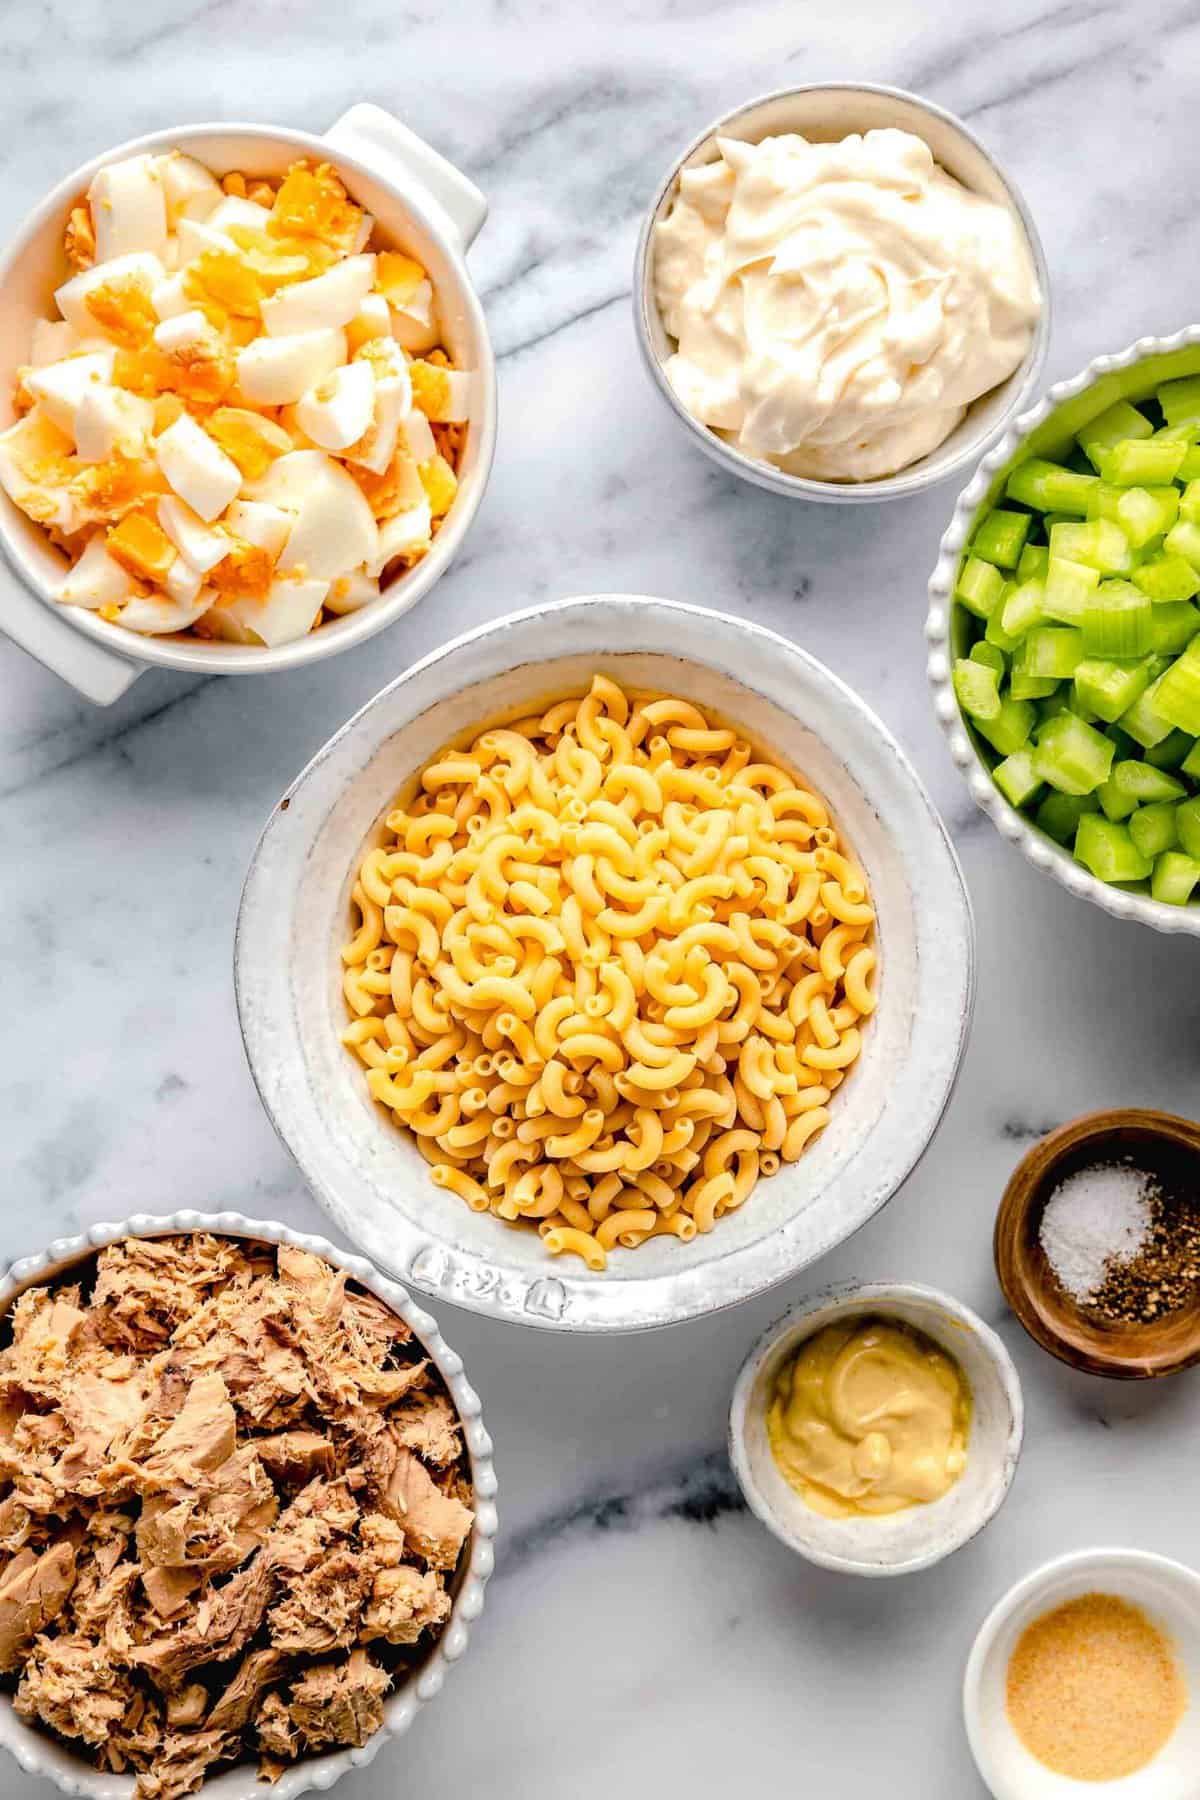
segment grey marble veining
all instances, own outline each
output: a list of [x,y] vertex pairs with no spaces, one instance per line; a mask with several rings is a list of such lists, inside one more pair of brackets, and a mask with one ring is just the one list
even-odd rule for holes
[[[1200,1377],[1130,1390],[1072,1375],[1034,1348],[1006,1314],[990,1265],[993,1210],[1013,1163],[1044,1129],[1087,1108],[1125,1101],[1196,1113],[1200,1080],[1200,945],[1120,925],[1034,874],[973,809],[934,724],[923,675],[924,588],[954,491],[876,510],[799,507],[728,478],[686,445],[637,364],[627,295],[640,212],[673,154],[713,115],[771,87],[820,78],[873,79],[915,88],[961,114],[983,134],[1021,185],[1043,233],[1055,290],[1049,381],[1096,353],[1195,319],[1200,220],[1192,195],[1200,4],[939,0],[906,8],[865,0],[829,7],[692,0],[466,0],[459,6],[350,0],[336,10],[297,0],[59,0],[0,12],[5,128],[0,138],[0,233],[70,165],[132,133],[201,117],[266,118],[320,130],[362,97],[390,106],[481,183],[493,211],[472,258],[500,357],[502,422],[495,476],[463,556],[417,612],[359,651],[299,674],[254,681],[144,676],[112,711],[96,712],[0,641],[0,1254],[18,1254],[84,1222],[141,1210],[229,1206],[324,1227],[259,1109],[239,1048],[230,979],[232,925],[243,869],[271,803],[324,738],[389,677],[451,634],[520,604],[596,589],[656,592],[742,613],[793,636],[875,705],[916,762],[956,837],[978,915],[980,984],[973,1040],[945,1126],[896,1201],[851,1243],[774,1296],[660,1336],[581,1343],[502,1329],[442,1308],[443,1323],[482,1391],[497,1444],[506,1538],[483,1625],[465,1662],[410,1737],[341,1790],[362,1800],[404,1791],[522,1800],[726,1794],[731,1784],[939,1800],[981,1795],[958,1723],[961,1662],[981,1616],[1006,1584],[1053,1551],[1109,1538],[1194,1559]],[[944,1284],[998,1326],[1018,1361],[1030,1410],[1025,1454],[1009,1504],[985,1534],[945,1566],[892,1584],[853,1583],[799,1564],[738,1507],[721,1446],[729,1386],[755,1333],[810,1286],[855,1275]],[[33,1787],[6,1763],[0,1795]]]

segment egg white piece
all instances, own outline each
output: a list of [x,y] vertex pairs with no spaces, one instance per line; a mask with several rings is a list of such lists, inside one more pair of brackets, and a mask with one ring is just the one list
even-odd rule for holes
[[142,397],[116,387],[100,385],[85,393],[75,413],[74,434],[77,455],[86,462],[105,462],[118,453],[134,459],[144,456],[154,425],[154,408],[152,403]]
[[167,242],[168,224],[165,195],[157,157],[139,154],[107,165],[97,172],[87,193],[96,244],[96,261],[101,263],[133,252],[144,251],[161,255]]
[[86,296],[98,287],[111,283],[132,280],[144,287],[148,295],[165,277],[165,270],[159,257],[153,253],[140,251],[116,257],[107,262],[98,262],[70,279],[56,290],[54,297],[62,316],[81,337],[105,335],[86,305]]
[[428,548],[431,541],[432,519],[428,502],[424,501],[384,522],[377,530],[378,542],[375,557],[366,560],[368,573],[377,578],[381,576],[388,563],[400,555]]
[[76,416],[83,400],[90,391],[111,384],[116,350],[109,346],[102,350],[74,356],[29,372],[23,380],[28,392],[41,406],[51,421],[74,440]]
[[182,556],[177,554],[167,572],[162,585],[170,599],[180,605],[191,605],[198,599],[203,582],[203,577],[200,571],[192,567]]
[[280,337],[260,337],[239,352],[237,363],[238,387],[249,405],[282,405],[299,401],[307,391],[346,360],[347,348],[344,332],[336,327],[302,332]]
[[420,465],[428,461],[437,453],[436,442],[430,424],[424,413],[414,408],[407,414],[402,423],[400,435],[409,455]]
[[346,325],[347,337],[351,350],[355,351],[365,342],[376,338],[391,336],[391,315],[386,299],[378,292],[369,292],[362,300],[356,312]]
[[375,255],[356,255],[344,259],[318,277],[286,285],[261,305],[263,323],[268,336],[275,337],[327,327],[340,327],[352,320],[374,284],[376,268]]
[[344,458],[377,474],[383,474],[389,467],[395,455],[402,421],[406,407],[411,401],[411,389],[406,383],[390,377],[374,383],[374,403],[370,424],[361,436],[342,450]]
[[238,493],[242,482],[241,472],[215,441],[185,412],[158,437],[155,443],[155,455],[162,473],[175,493],[206,521],[213,521]]
[[472,374],[468,371],[445,368],[442,372],[446,378],[445,396],[432,416],[435,421],[441,423],[461,423],[469,420],[473,383]]
[[181,269],[207,251],[215,250],[237,254],[238,248],[235,242],[226,232],[213,229],[206,221],[185,217],[179,221],[176,235],[179,263]]
[[229,553],[229,540],[220,528],[207,523],[182,500],[173,495],[163,495],[159,500],[156,508],[158,523],[184,560],[201,574],[206,573]]
[[277,562],[295,521],[293,514],[275,505],[253,500],[237,500],[226,510],[222,522],[234,535],[266,551],[273,562]]
[[360,488],[345,469],[320,450],[292,452],[277,459],[263,477],[247,490],[251,498],[274,504],[294,514],[294,522],[279,560],[281,571],[327,582],[375,559],[379,534],[373,514]]
[[160,321],[180,316],[193,309],[194,303],[185,291],[184,276],[181,272],[166,277],[152,289],[150,297],[152,307]]
[[398,342],[412,354],[421,354],[435,346],[439,336],[439,327],[436,314],[432,284],[426,279],[420,283],[407,300],[391,309],[391,330]]
[[48,484],[39,479],[39,471],[70,452],[70,441],[39,406],[34,406],[26,415],[0,434],[0,484],[19,508],[33,516],[43,525],[55,527],[71,535],[82,527],[80,508],[67,489],[57,484]]
[[152,339],[156,347],[167,354],[175,354],[196,348],[210,339],[212,332],[205,314],[197,307],[161,320],[154,330]]
[[371,425],[375,404],[375,379],[369,364],[361,361],[341,366],[306,393],[296,405],[296,419],[301,429],[315,444],[328,451],[340,451],[359,440]]
[[220,613],[271,648],[304,637],[310,631],[327,594],[328,582],[315,578],[277,578],[264,599],[238,598],[220,608]]
[[102,528],[89,539],[84,549],[61,583],[56,597],[60,602],[95,610],[105,605],[118,604],[129,598],[134,591],[134,581],[128,571],[109,554],[106,545],[106,533]]
[[30,366],[38,368],[72,355],[81,348],[81,341],[74,328],[63,320],[37,319],[33,327],[29,360]]
[[222,191],[216,178],[203,164],[179,151],[172,151],[158,158],[158,166],[163,188],[169,226],[175,228],[183,217],[202,221],[210,215],[222,198]]
[[176,601],[164,596],[135,597],[129,600],[121,610],[118,623],[125,628],[144,635],[163,635],[183,631],[193,624],[211,608],[218,596],[214,588],[201,588],[195,598],[189,601]]
[[260,231],[264,231],[271,216],[269,209],[244,197],[234,196],[224,196],[205,221],[211,229],[228,232],[231,226],[241,226]]
[[360,569],[338,578],[331,583],[324,602],[326,609],[338,615],[347,615],[360,609],[379,597],[380,590],[379,581]]

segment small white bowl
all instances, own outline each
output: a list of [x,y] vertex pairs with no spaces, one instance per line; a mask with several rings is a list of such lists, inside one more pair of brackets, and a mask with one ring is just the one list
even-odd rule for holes
[[[250,1219],[234,1211],[208,1215],[189,1210],[162,1217],[139,1214],[119,1223],[98,1223],[82,1235],[55,1240],[42,1252],[13,1261],[0,1275],[0,1319],[22,1291],[58,1278],[108,1244],[127,1237],[152,1238],[199,1231],[302,1247],[348,1273],[406,1322],[441,1375],[461,1421],[471,1470],[475,1517],[466,1563],[458,1576],[451,1614],[438,1640],[383,1703],[384,1724],[364,1745],[303,1757],[267,1791],[250,1761],[224,1770],[202,1783],[203,1800],[259,1800],[269,1791],[274,1800],[292,1800],[315,1787],[325,1791],[346,1772],[369,1764],[388,1740],[405,1734],[420,1708],[439,1694],[448,1672],[466,1651],[471,1627],[483,1610],[485,1587],[494,1567],[494,1540],[498,1530],[493,1443],[483,1424],[480,1398],[466,1378],[462,1359],[445,1341],[436,1321],[366,1260],[342,1250],[320,1237],[296,1232],[280,1222]],[[48,1779],[63,1792],[93,1800],[132,1800],[134,1777],[101,1772],[63,1742],[19,1717],[9,1694],[0,1694],[0,1747],[11,1753],[25,1773]]]
[[[973,925],[962,875],[943,826],[902,750],[867,706],[815,659],[772,632],[715,612],[644,596],[584,596],[499,619],[446,645],[386,687],[324,746],[275,809],[257,846],[243,891],[235,944],[237,1004],[247,1055],[262,1102],[317,1198],[343,1231],[407,1283],[472,1310],[553,1330],[611,1332],[665,1325],[732,1305],[787,1278],[851,1234],[886,1203],[923,1154],[948,1103],[966,1041],[973,991]],[[535,1231],[513,1229],[435,1185],[416,1145],[369,1096],[360,1066],[339,1040],[346,1019],[339,952],[349,929],[351,888],[397,791],[443,746],[500,719],[517,717],[587,687],[598,669],[630,685],[686,696],[802,772],[823,797],[865,869],[877,912],[880,965],[878,1005],[863,1035],[863,1053],[836,1099],[830,1123],[800,1160],[759,1184],[749,1202],[687,1245],[665,1236],[611,1255],[605,1273],[590,1272],[574,1257],[551,1258]]]
[[1192,325],[1167,338],[1143,337],[1116,354],[1097,356],[1078,375],[1053,385],[1039,404],[1021,415],[982,460],[974,476],[960,494],[930,582],[926,635],[930,648],[927,666],[937,715],[973,799],[1005,839],[1017,845],[1026,859],[1076,895],[1097,905],[1116,918],[1134,920],[1162,932],[1200,936],[1200,902],[1178,907],[1098,880],[1064,848],[1015,810],[996,787],[979,745],[965,724],[953,689],[952,662],[964,649],[967,613],[953,598],[961,554],[980,515],[998,501],[1013,466],[1033,456],[1055,457],[1065,454],[1077,429],[1121,398],[1134,402],[1147,397],[1164,380],[1200,373],[1200,325]]
[[[994,1607],[977,1634],[967,1663],[963,1688],[964,1719],[969,1743],[980,1773],[996,1800],[1078,1800],[1081,1793],[1120,1796],[1122,1800],[1196,1800],[1200,1784],[1200,1574],[1185,1565],[1146,1551],[1096,1548],[1069,1553],[1048,1562],[1016,1584]],[[1007,1668],[1018,1639],[1032,1621],[1060,1605],[1095,1591],[1113,1594],[1136,1605],[1171,1638],[1189,1692],[1187,1711],[1163,1750],[1143,1770],[1114,1783],[1082,1783],[1048,1770],[1022,1745],[1008,1720],[1006,1700]]]
[[[870,503],[914,495],[970,463],[1029,399],[1036,386],[1048,349],[1050,318],[1049,272],[1036,226],[1020,192],[985,145],[957,117],[919,96],[894,87],[862,83],[828,83],[782,89],[750,101],[714,120],[689,144],[660,183],[638,240],[633,276],[635,330],[643,359],[661,397],[701,450],[726,469],[762,487],[789,497],[838,504]],[[1027,242],[1042,297],[1042,310],[1024,360],[1008,379],[977,399],[954,431],[929,454],[891,476],[857,483],[828,481],[792,475],[741,452],[692,415],[676,396],[663,367],[675,347],[665,330],[654,296],[654,231],[672,204],[681,170],[715,161],[717,136],[757,142],[770,135],[795,132],[815,141],[837,141],[849,135],[887,127],[904,129],[925,141],[940,166],[967,188],[1007,207],[1017,217]]]
[[[933,1566],[972,1539],[989,1522],[1004,1501],[1015,1472],[1023,1437],[1024,1405],[1018,1374],[1002,1341],[977,1315],[941,1290],[909,1283],[848,1284],[828,1288],[804,1301],[770,1326],[751,1350],[734,1385],[727,1441],[733,1469],[750,1509],[787,1546],[814,1563],[839,1572],[872,1577],[903,1575]],[[925,1333],[958,1361],[970,1386],[973,1402],[966,1469],[942,1499],[877,1519],[830,1519],[814,1511],[788,1483],[776,1461],[767,1435],[767,1414],[779,1373],[801,1344],[826,1325],[868,1315],[897,1319]]]
[[43,531],[0,491],[0,544],[18,581],[0,564],[4,632],[97,705],[114,702],[151,663],[187,672],[259,674],[294,668],[352,648],[392,623],[428,592],[456,556],[482,498],[493,458],[496,427],[495,360],[482,310],[466,265],[466,251],[486,219],[487,205],[478,189],[399,121],[375,105],[354,105],[325,135],[259,124],[205,123],[150,133],[102,152],[59,182],[17,229],[0,259],[0,426],[11,422],[14,373],[27,359],[34,321],[49,314],[54,288],[68,276],[61,239],[68,211],[101,167],[123,156],[179,148],[221,175],[233,170],[278,178],[298,156],[332,162],[353,197],[375,217],[383,241],[408,250],[429,268],[448,347],[458,365],[476,371],[473,405],[454,503],[428,554],[410,571],[393,578],[379,599],[297,641],[273,648],[204,641],[186,634],[154,637],[132,633],[90,611],[53,600],[67,564]]

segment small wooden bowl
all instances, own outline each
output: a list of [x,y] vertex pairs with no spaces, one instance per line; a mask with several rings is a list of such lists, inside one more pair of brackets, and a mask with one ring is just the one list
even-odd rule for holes
[[1158,1176],[1165,1188],[1200,1190],[1200,1123],[1153,1110],[1123,1109],[1087,1114],[1046,1135],[1019,1163],[1007,1186],[995,1221],[994,1254],[999,1283],[1017,1318],[1036,1342],[1064,1363],[1090,1373],[1124,1380],[1166,1376],[1200,1362],[1200,1292],[1190,1303],[1152,1323],[1109,1323],[1077,1305],[1056,1280],[1038,1238],[1043,1212],[1055,1187],[1082,1167],[1125,1159]]

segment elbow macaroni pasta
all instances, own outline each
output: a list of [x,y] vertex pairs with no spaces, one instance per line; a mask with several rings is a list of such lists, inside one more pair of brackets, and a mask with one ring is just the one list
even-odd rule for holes
[[386,814],[386,843],[366,854],[352,893],[355,927],[342,952],[344,994],[353,1020],[340,1035],[364,1066],[369,1093],[414,1135],[437,1183],[473,1209],[538,1232],[551,1255],[573,1254],[599,1272],[612,1251],[666,1235],[686,1244],[747,1201],[758,1179],[795,1160],[828,1122],[834,1093],[860,1052],[862,1027],[875,1006],[873,914],[864,874],[843,850],[821,799],[685,700],[626,691],[598,674],[588,692],[442,753],[420,773],[412,799]]

